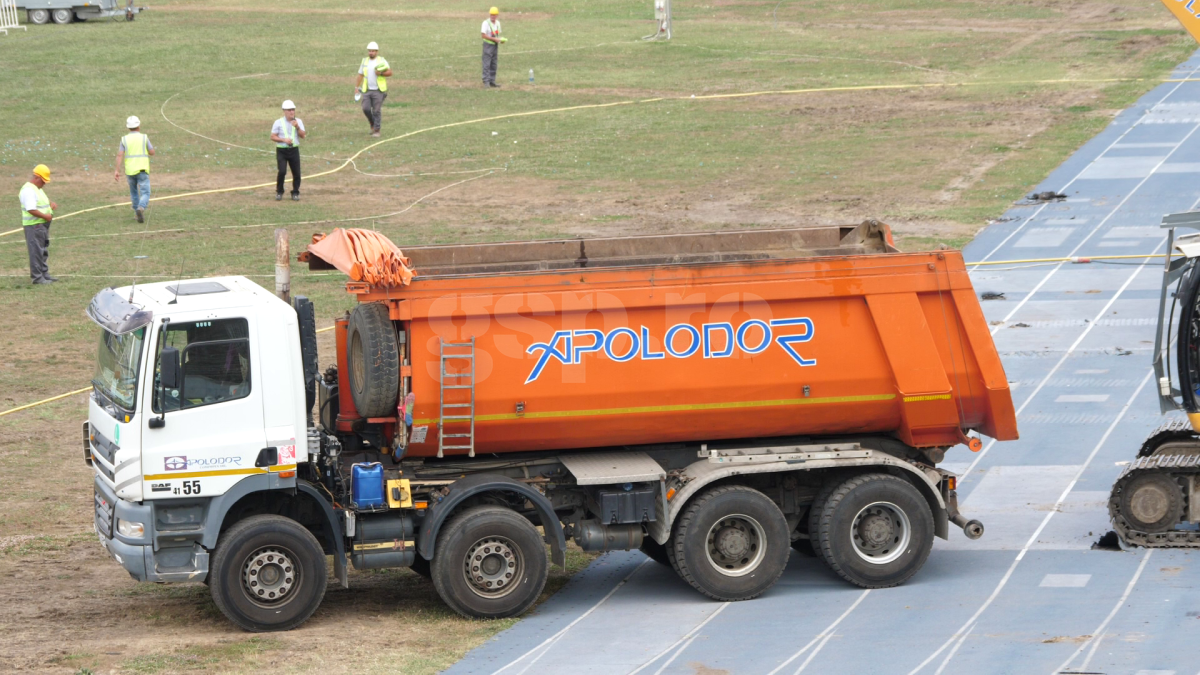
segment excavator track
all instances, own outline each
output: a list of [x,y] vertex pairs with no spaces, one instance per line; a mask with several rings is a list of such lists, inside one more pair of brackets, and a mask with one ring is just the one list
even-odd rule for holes
[[1164,443],[1175,441],[1182,441],[1200,438],[1193,429],[1188,418],[1174,418],[1164,422],[1147,436],[1138,452],[1138,457],[1145,457],[1153,455]]
[[1190,522],[1192,484],[1200,481],[1200,440],[1166,442],[1158,447],[1153,455],[1139,458],[1129,464],[1115,482],[1109,501],[1109,511],[1113,526],[1119,537],[1128,544],[1152,548],[1200,548],[1200,531],[1176,530],[1178,524]]

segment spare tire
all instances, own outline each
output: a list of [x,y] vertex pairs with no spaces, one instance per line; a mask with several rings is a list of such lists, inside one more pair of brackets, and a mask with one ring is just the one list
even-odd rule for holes
[[400,364],[396,335],[387,306],[381,303],[364,303],[357,306],[351,313],[348,328],[347,345],[350,389],[357,412],[363,417],[387,417],[395,414],[398,395]]

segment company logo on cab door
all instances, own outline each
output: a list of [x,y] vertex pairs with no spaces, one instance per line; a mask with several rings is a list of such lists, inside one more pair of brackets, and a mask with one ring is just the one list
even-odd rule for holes
[[190,460],[185,456],[171,456],[164,458],[164,470],[169,471],[183,471],[189,469],[216,469],[240,467],[243,459],[239,457],[195,458]]
[[164,458],[164,470],[169,471],[182,471],[187,469],[188,465],[187,456],[172,456]]
[[735,326],[729,322],[705,323],[699,328],[687,323],[677,324],[668,329],[661,341],[664,351],[653,352],[650,331],[646,326],[640,326],[640,332],[628,327],[620,327],[605,333],[599,329],[556,331],[548,342],[531,344],[525,353],[540,355],[524,384],[536,381],[552,358],[565,366],[580,364],[585,354],[602,351],[612,361],[623,363],[634,359],[653,360],[672,358],[689,358],[701,353],[704,359],[732,357],[736,349],[748,355],[763,353],[774,343],[800,366],[816,366],[818,359],[802,357],[795,345],[810,341],[814,334],[814,323],[808,316],[768,320],[752,319]]

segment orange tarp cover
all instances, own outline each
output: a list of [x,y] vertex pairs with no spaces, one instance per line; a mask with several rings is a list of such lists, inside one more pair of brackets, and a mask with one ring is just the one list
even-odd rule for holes
[[355,228],[349,229],[338,228],[327,234],[313,234],[313,242],[307,248],[308,252],[325,261],[346,274],[354,281],[361,281],[377,287],[394,287],[409,284],[415,274],[407,257],[385,236],[375,231]]

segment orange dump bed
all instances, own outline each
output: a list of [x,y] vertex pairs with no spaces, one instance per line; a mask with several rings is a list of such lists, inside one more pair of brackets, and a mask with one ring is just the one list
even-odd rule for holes
[[[1003,441],[1017,438],[1015,415],[1006,377],[959,251],[896,253],[886,226],[870,221],[860,226],[696,235],[536,243],[541,253],[524,257],[497,244],[455,252],[454,247],[406,248],[417,273],[410,284],[385,288],[349,283],[361,302],[383,302],[407,333],[412,389],[416,397],[410,457],[436,455],[440,400],[453,401],[464,390],[443,390],[439,370],[439,342],[475,342],[475,452],[487,453],[796,435],[890,434],[917,448],[960,444],[970,429]],[[450,372],[461,372],[466,362],[450,363]]]

